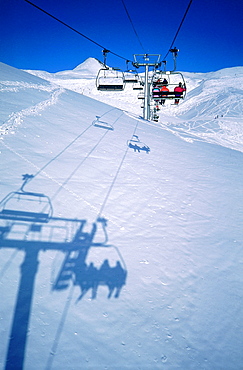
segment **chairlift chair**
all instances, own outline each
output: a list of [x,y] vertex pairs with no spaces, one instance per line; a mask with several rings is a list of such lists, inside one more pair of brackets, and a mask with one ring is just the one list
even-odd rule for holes
[[145,97],[144,92],[140,92],[139,94],[138,92],[137,98],[140,99],[144,99]]
[[182,73],[178,72],[164,71],[159,71],[161,72],[156,71],[153,76],[152,81],[152,89],[156,88],[156,87],[161,88],[163,87],[161,86],[166,86],[169,90],[168,92],[164,91],[154,91],[152,90],[152,97],[153,99],[157,99],[159,98],[167,100],[168,99],[184,99],[186,95],[186,90],[182,92],[179,96],[174,91],[175,87],[179,85],[179,83],[182,83],[182,86],[186,86],[184,78]]
[[53,211],[51,201],[49,197],[43,194],[39,193],[28,192],[22,191],[16,191],[8,194],[0,203],[0,219],[6,219],[18,221],[46,222],[52,217]]
[[144,81],[143,83],[142,79],[138,74],[138,81],[133,83],[133,90],[143,90],[144,86]]
[[129,70],[124,72],[124,79],[125,83],[133,83],[135,84],[139,82],[139,77],[137,72],[133,70]]
[[110,68],[106,67],[108,68],[103,68],[99,70],[96,80],[96,84],[97,90],[102,91],[123,91],[125,87],[125,84],[124,73],[118,69]]
[[139,76],[136,70],[130,68],[129,70],[129,63],[131,63],[131,61],[127,60],[126,63],[126,71],[124,73],[124,79],[125,83],[137,83],[139,80]]

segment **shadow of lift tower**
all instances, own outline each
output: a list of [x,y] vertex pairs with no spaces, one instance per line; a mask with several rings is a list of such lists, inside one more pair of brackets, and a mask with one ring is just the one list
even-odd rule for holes
[[[24,366],[24,362],[30,316],[34,289],[35,279],[39,265],[38,256],[40,251],[54,250],[64,252],[68,257],[73,251],[77,262],[84,261],[91,247],[107,246],[106,220],[102,218],[93,223],[89,233],[83,231],[87,220],[83,220],[51,217],[42,221],[32,211],[29,215],[25,214],[25,220],[21,219],[19,211],[17,213],[11,212],[12,216],[6,212],[0,212],[0,248],[11,248],[20,250],[25,252],[24,260],[21,266],[21,274],[19,286],[13,318],[11,331],[6,359],[5,366],[5,370],[22,370]],[[94,238],[97,232],[98,224],[102,226],[103,241],[95,243]],[[61,271],[56,282],[57,285],[63,284]],[[16,235],[16,226],[19,232]]]

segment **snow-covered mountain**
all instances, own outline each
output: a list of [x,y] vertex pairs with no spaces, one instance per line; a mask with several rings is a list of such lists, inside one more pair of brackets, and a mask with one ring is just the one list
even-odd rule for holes
[[[0,109],[1,206],[0,213],[0,316],[1,320],[0,369],[48,370],[105,369],[115,370],[132,369],[175,369],[240,370],[243,362],[242,348],[242,261],[243,181],[242,94],[243,67],[237,67],[207,74],[184,73],[188,88],[187,98],[178,106],[167,105],[160,110],[158,123],[142,120],[139,100],[129,84],[123,92],[102,92],[95,89],[95,78],[100,66],[98,61],[90,58],[74,70],[49,74],[43,71],[22,71],[0,63],[1,104]],[[22,174],[26,182],[22,188]]]
[[[211,142],[223,143],[222,145],[242,151],[242,145],[243,141],[242,132],[243,120],[242,116],[243,108],[243,67],[236,67],[223,69],[219,71],[206,73],[195,73],[183,72],[184,77],[187,85],[187,99],[177,107],[166,104],[160,113],[160,123],[163,124],[170,130],[184,136],[185,132],[190,136],[206,139]],[[112,105],[121,109],[135,113],[137,115],[142,115],[141,103],[137,98],[138,92],[133,90],[132,84],[126,84],[125,90],[118,93],[97,91],[96,86],[96,77],[99,70],[102,66],[100,62],[93,58],[89,58],[71,71],[67,71],[50,74],[46,72],[32,71],[27,71],[33,74],[44,78],[51,82],[63,87]]]

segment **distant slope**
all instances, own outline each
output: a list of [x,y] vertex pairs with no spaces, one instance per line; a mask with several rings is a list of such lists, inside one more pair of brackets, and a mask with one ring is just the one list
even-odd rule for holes
[[[243,67],[236,67],[223,69],[219,71],[206,73],[195,73],[183,72],[187,86],[187,95],[185,101],[181,102],[178,107],[172,106],[170,101],[158,112],[159,116],[159,123],[171,131],[184,138],[206,140],[238,150],[243,151],[243,120],[242,116],[243,108]],[[102,64],[93,58],[89,58],[71,71],[67,71],[51,74],[46,72],[30,71],[32,73],[42,77],[55,84],[85,95],[127,111],[136,115],[142,115],[141,100],[137,99],[138,92],[132,89],[132,84],[127,84],[125,90],[121,92],[103,92],[97,91],[95,82],[98,71]]]

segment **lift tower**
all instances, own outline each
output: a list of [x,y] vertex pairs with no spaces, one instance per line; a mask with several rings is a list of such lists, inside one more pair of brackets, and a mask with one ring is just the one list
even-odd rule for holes
[[153,67],[155,69],[157,68],[162,64],[158,61],[160,61],[161,54],[134,54],[134,60],[133,65],[137,68],[144,66],[145,68],[145,75],[144,96],[144,100],[143,117],[144,119],[149,120],[151,115],[150,108],[150,90],[149,71],[149,67]]

